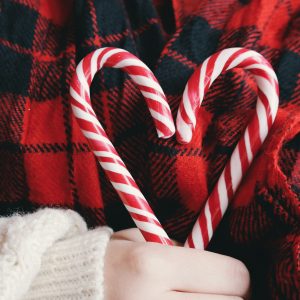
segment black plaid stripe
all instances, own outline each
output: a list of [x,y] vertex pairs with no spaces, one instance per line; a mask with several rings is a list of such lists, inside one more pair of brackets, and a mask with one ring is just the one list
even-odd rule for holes
[[[30,55],[21,53],[18,53],[9,47],[0,44],[0,54],[2,63],[0,75],[0,93],[8,93],[19,94],[24,96],[28,94],[28,90],[30,77],[30,72],[32,64],[32,59]],[[15,70],[16,65],[18,69],[18,73]]]
[[[28,49],[32,47],[33,38],[36,21],[38,16],[37,12],[24,5],[16,3],[12,1],[7,0],[3,0],[1,5],[0,24],[0,38]],[[23,25],[26,24],[26,26]]]
[[59,26],[51,22],[46,18],[40,15],[39,15],[37,19],[34,33],[34,37],[32,45],[32,49],[36,54],[37,58],[39,57],[50,60],[49,59],[57,57],[66,49],[68,38],[68,28],[64,26]]
[[40,102],[45,101],[53,100],[54,102],[61,94],[61,84],[60,79],[63,75],[64,70],[63,67],[65,62],[65,58],[59,58],[61,59],[56,59],[50,62],[45,61],[41,61],[38,59],[34,59],[33,62],[31,76],[31,82],[29,90],[30,95],[32,100]]
[[292,190],[300,201],[300,133],[298,133],[290,140],[286,141],[281,149],[280,154],[279,166],[286,176]]
[[206,20],[200,17],[193,17],[190,21],[186,23],[177,39],[170,45],[169,44],[168,49],[176,51],[185,56],[190,60],[198,64],[202,62],[209,56],[215,52],[221,33],[221,31],[216,29],[212,28]]
[[14,210],[29,211],[33,208],[32,204],[28,201],[28,197],[29,193],[26,178],[26,174],[24,166],[24,157],[22,153],[12,153],[10,150],[1,148],[0,149],[0,154],[1,158],[0,163],[0,215],[10,214],[14,212]]
[[[192,75],[193,71],[189,66],[185,66],[182,62],[178,62],[177,60],[167,56],[164,56],[161,60],[155,72],[155,75],[160,83],[163,89],[167,96],[171,95],[172,96],[181,94],[183,92],[186,82],[187,78],[188,78]],[[179,100],[178,98],[178,102],[174,106],[178,108]],[[167,74],[165,70],[170,70]]]
[[10,141],[16,143],[20,141],[21,135],[23,131],[23,120],[25,108],[26,98],[22,97],[15,99],[17,97],[13,94],[9,94],[3,93],[1,94],[0,109],[1,112],[0,117],[0,143],[5,143],[6,141]]
[[294,90],[296,89],[299,78],[300,70],[300,55],[289,51],[285,51],[281,56],[277,70],[277,75],[279,80],[280,86],[280,100],[282,104],[289,102],[292,97]]

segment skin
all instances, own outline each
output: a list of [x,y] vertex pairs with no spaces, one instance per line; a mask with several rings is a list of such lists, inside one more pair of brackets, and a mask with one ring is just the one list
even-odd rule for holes
[[165,246],[154,243],[146,243],[137,228],[120,231],[115,233],[108,245],[105,258],[104,275],[105,300],[154,300],[154,299],[165,300],[229,300],[249,299],[250,282],[250,278],[248,270],[242,262],[230,257],[206,251],[185,248],[175,242],[176,246]]

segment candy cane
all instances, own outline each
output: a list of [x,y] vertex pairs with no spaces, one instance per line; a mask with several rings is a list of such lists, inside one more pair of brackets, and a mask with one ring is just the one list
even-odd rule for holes
[[73,112],[83,134],[87,139],[92,150],[131,216],[147,241],[162,243],[171,245],[172,243],[159,222],[125,165],[107,136],[103,128],[99,122],[91,106],[90,93],[90,86],[93,78],[98,70],[105,66],[123,69],[138,86],[146,101],[149,109],[154,121],[159,137],[166,138],[171,136],[175,133],[175,128],[170,109],[163,92],[159,84],[150,69],[136,57],[123,49],[113,48],[101,48],[87,55],[78,65],[70,86],[71,104]]
[[196,124],[196,116],[205,94],[213,82],[221,73],[234,68],[242,68],[249,71],[254,77],[257,83],[258,89],[258,96],[255,114],[248,125],[242,138],[238,143],[229,161],[225,167],[217,183],[209,197],[193,229],[186,242],[185,246],[193,248],[204,249],[210,240],[214,231],[220,222],[242,178],[265,139],[275,119],[277,113],[279,98],[279,90],[277,77],[271,66],[265,58],[256,52],[241,48],[230,48],[221,51],[213,55],[204,61],[202,65],[198,68],[189,80],[186,86],[177,116],[177,139],[183,143],[187,143],[191,140]]

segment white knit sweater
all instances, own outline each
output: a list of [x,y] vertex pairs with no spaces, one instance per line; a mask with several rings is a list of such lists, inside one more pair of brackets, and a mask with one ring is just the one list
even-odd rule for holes
[[5,218],[0,218],[0,300],[15,300],[19,299],[34,300],[40,299],[47,300],[53,299],[60,300],[74,299],[103,300],[103,270],[105,249],[112,233],[111,228],[103,227],[88,231],[86,224],[78,214],[71,210],[53,209],[46,208],[29,215],[16,215]]

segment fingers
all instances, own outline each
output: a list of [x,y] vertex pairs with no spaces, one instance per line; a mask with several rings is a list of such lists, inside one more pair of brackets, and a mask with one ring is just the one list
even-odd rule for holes
[[149,243],[145,244],[144,249],[139,250],[140,255],[143,253],[144,264],[149,264],[160,282],[167,284],[166,289],[197,293],[210,294],[231,295],[243,297],[248,293],[250,285],[250,280],[248,271],[244,265],[238,260],[225,256],[210,252],[178,247],[170,247]]
[[242,297],[246,296],[249,292],[250,286],[250,279],[248,271],[243,263],[233,258],[205,251],[179,247],[170,247],[152,243],[146,243],[142,235],[138,229],[134,228],[116,232],[111,239],[116,240],[133,241],[132,247],[131,260],[138,262],[132,265],[139,265],[139,272],[143,273],[147,273],[148,276],[152,274],[153,279],[158,280],[160,284],[164,284],[163,288],[167,290],[174,290],[192,293],[231,295]]
[[[158,244],[115,239],[108,244],[105,257],[104,272],[104,277],[107,299],[120,299],[129,300],[138,299],[189,300],[197,299],[220,300],[240,299],[245,298],[249,289],[249,275],[247,270],[242,263],[232,258],[208,252],[185,248],[164,246]],[[124,235],[119,235],[120,238],[132,238],[135,232],[131,230]]]
[[188,293],[184,293],[172,291],[167,293],[166,297],[163,297],[163,300],[243,300],[243,298],[235,296],[218,295],[210,294],[204,294]]
[[143,236],[140,231],[136,228],[130,228],[132,229],[128,229],[120,231],[119,231],[113,234],[111,239],[116,240],[126,240],[136,242],[145,242],[145,240]]

